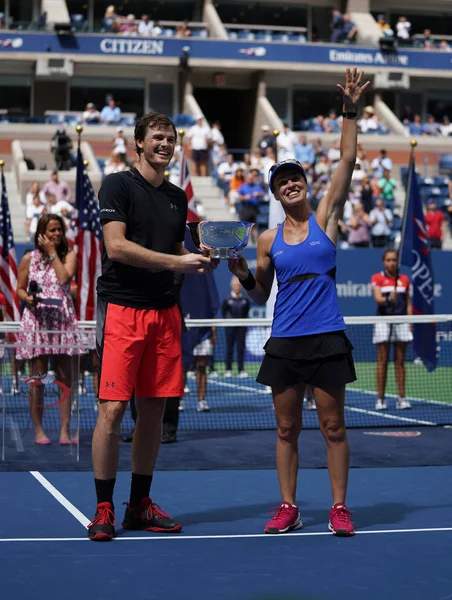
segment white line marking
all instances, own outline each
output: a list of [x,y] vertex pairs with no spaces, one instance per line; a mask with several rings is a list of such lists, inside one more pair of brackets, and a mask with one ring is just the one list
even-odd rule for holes
[[[430,400],[424,398],[420,398],[408,396],[407,399],[414,402],[419,402],[437,405],[445,408],[452,409],[452,404],[445,402]],[[368,390],[351,387],[347,387],[347,392],[355,392],[369,395],[373,395],[376,399],[377,392]],[[390,394],[386,393],[385,396],[396,399],[399,397],[395,394]]]
[[382,411],[376,411],[352,407],[345,405],[345,410],[353,412],[363,413],[380,417],[383,417],[387,419],[399,421],[403,421],[423,425],[436,426],[438,423],[427,421],[394,415],[386,414]]
[[34,471],[30,471],[30,473],[66,510],[86,528],[89,524],[90,520],[84,515],[43,476],[40,472]]
[[9,418],[11,433],[11,438],[15,444],[16,446],[16,450],[19,452],[24,452],[24,448],[22,436],[21,436],[19,427],[18,426],[14,419],[10,416]]
[[[145,541],[168,540],[200,540],[227,539],[278,538],[329,536],[334,535],[328,531],[320,532],[293,532],[285,534],[271,535],[263,533],[259,534],[230,534],[208,535],[189,536],[181,535],[149,536],[149,535],[126,537],[117,537],[114,541]],[[355,532],[358,535],[390,534],[411,533],[438,532],[452,532],[452,527],[445,527],[443,528],[426,528],[386,530],[364,530]],[[71,542],[90,541],[87,536],[83,538],[0,538],[0,542]]]

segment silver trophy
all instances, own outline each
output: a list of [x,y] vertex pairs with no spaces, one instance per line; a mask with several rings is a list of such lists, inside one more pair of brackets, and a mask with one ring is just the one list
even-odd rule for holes
[[211,257],[220,259],[237,258],[239,252],[247,246],[249,239],[253,223],[241,221],[202,221],[188,223],[193,242],[198,250],[203,251],[208,251]]

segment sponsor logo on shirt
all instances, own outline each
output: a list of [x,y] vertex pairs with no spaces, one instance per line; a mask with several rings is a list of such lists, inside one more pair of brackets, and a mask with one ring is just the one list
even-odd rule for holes
[[321,242],[319,241],[311,241],[310,244],[311,246],[320,245]]
[[272,255],[272,257],[273,259],[277,257],[278,255],[282,255],[284,252],[284,250],[281,250]]
[[115,209],[104,208],[100,210],[101,214],[103,212],[115,213],[116,212]]

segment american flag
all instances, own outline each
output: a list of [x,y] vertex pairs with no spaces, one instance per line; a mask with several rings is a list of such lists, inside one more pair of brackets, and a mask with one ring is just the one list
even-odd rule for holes
[[182,146],[181,151],[180,187],[185,191],[187,198],[188,203],[187,222],[195,222],[200,220],[198,214],[197,214],[195,198],[192,185],[187,161],[185,153]]
[[20,321],[20,315],[19,302],[16,295],[17,279],[17,262],[8,201],[5,178],[2,171],[1,178],[2,190],[1,201],[0,224],[0,252],[1,256],[0,263],[0,290],[5,296],[7,303],[7,313],[10,320],[15,321]]
[[100,211],[91,182],[84,166],[82,153],[79,147],[77,157],[76,204],[78,215],[78,222],[72,223],[70,228],[75,230],[74,243],[78,254],[77,259],[77,284],[78,288],[77,303],[77,315],[80,320],[94,320],[96,312],[96,282],[101,273],[102,233],[99,215]]

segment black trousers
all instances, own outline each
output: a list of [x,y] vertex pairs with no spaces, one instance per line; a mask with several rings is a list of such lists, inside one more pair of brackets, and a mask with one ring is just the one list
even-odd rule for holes
[[[170,397],[172,398],[167,398],[165,410],[163,418],[163,432],[174,436],[178,430],[179,414],[179,407],[180,397]],[[136,423],[137,417],[137,411],[135,401],[135,395],[132,394],[130,405],[131,412],[134,423]]]
[[239,372],[244,371],[244,355],[245,349],[246,327],[226,327],[226,370],[231,371],[232,369],[232,365],[234,346],[236,346],[238,368]]

